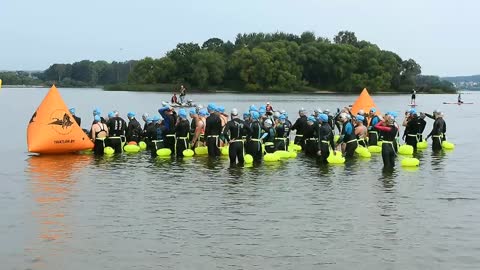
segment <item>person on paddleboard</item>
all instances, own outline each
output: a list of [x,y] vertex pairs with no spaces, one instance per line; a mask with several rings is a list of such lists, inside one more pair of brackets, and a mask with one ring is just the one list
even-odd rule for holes
[[411,96],[411,105],[416,105],[416,90],[414,89],[412,89]]
[[457,100],[459,104],[463,103],[461,96],[461,93],[458,94],[458,99]]

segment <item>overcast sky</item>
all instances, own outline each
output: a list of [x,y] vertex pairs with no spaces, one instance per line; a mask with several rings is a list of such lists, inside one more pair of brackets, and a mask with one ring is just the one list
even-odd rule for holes
[[479,16],[480,2],[472,0],[321,0],[181,0],[173,1],[145,0],[0,0],[0,70],[43,70],[53,63],[71,63],[85,59],[94,60],[121,61],[131,59],[140,59],[147,56],[160,57],[181,42],[194,42],[201,43],[211,37],[218,37],[224,40],[234,40],[237,33],[281,31],[298,34],[304,31],[313,31],[316,35],[331,38],[342,29],[356,32],[357,38],[375,43],[383,49],[394,51],[404,59],[413,58],[421,65],[423,74],[448,75],[465,75],[480,74],[480,21]]

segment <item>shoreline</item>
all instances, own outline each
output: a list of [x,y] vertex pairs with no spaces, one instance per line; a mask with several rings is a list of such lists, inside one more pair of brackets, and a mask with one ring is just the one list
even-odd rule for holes
[[[330,90],[324,90],[308,87],[304,90],[284,91],[267,90],[261,91],[235,90],[231,89],[211,89],[207,90],[191,89],[186,90],[188,93],[203,94],[213,94],[217,93],[236,94],[271,94],[276,95],[289,94],[300,95],[304,94],[317,95],[356,95],[359,93],[353,92],[345,92]],[[160,85],[133,85],[123,84],[121,85],[110,85],[102,86],[104,85],[90,86],[69,86],[55,85],[59,88],[76,88],[80,89],[91,88],[100,89],[104,91],[109,91],[113,92],[118,91],[134,92],[165,93],[173,93],[172,88],[170,84]],[[33,88],[48,88],[52,86],[44,85],[3,85],[2,88],[12,88],[16,89]],[[370,94],[393,95],[409,95],[411,94],[406,92],[384,91],[379,91],[375,92],[370,92]],[[454,92],[438,91],[440,92],[417,92],[417,94],[455,94],[459,91],[479,91],[475,90],[459,89]]]

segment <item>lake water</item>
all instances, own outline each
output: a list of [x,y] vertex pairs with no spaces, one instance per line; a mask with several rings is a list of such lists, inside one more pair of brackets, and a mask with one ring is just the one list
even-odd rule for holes
[[[31,116],[49,89],[15,89],[3,88],[0,92],[0,113],[3,122],[0,143],[0,203],[3,207],[0,223],[0,269],[351,269],[478,269],[480,264],[480,182],[475,170],[479,162],[480,145],[476,138],[480,131],[478,105],[442,105],[442,101],[456,101],[456,95],[417,95],[418,110],[430,112],[437,108],[445,112],[448,139],[456,144],[455,151],[434,155],[429,148],[417,155],[421,163],[419,170],[406,170],[398,166],[392,174],[382,173],[382,158],[376,154],[369,160],[356,160],[346,165],[319,167],[315,161],[300,155],[297,159],[251,168],[229,168],[228,159],[193,158],[181,161],[157,160],[143,153],[112,158],[95,158],[89,155],[44,156],[32,157],[26,150],[26,127]],[[130,111],[155,113],[162,101],[171,98],[167,93],[104,92],[98,89],[59,89],[69,107],[75,107],[84,127],[93,120],[91,114],[94,107],[102,108],[104,113],[116,109],[125,114]],[[199,103],[217,102],[230,109],[234,106],[243,111],[251,104],[261,105],[269,100],[275,108],[285,108],[293,121],[300,106],[312,111],[316,107],[334,109],[353,103],[357,96],[315,95],[273,95],[193,94],[190,98]],[[374,95],[374,100],[382,111],[395,110],[401,112],[408,109],[409,95]],[[480,96],[473,92],[462,96],[465,100],[480,104]],[[426,135],[431,130],[432,121],[428,120]]]

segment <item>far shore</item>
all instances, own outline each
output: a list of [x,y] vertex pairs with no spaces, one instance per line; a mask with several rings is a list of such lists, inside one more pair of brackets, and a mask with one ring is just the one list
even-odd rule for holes
[[[312,94],[317,95],[321,94],[330,95],[354,95],[359,94],[354,92],[342,92],[331,90],[322,90],[308,87],[307,90],[295,91],[252,91],[244,90],[222,89],[210,89],[206,90],[194,89],[187,89],[188,93],[201,94],[223,93],[236,94],[271,94],[275,95],[280,94],[296,94],[301,95]],[[104,86],[100,85],[96,86],[57,86],[57,88],[89,88],[102,89],[105,91],[117,91],[140,92],[147,92],[170,93],[176,92],[178,95],[178,90],[173,90],[162,87],[158,87],[154,85],[146,85],[138,87],[124,84],[126,85],[114,85]],[[3,85],[2,88],[48,88],[51,86],[41,85]],[[377,91],[370,94],[395,95],[410,95],[410,93],[389,91]],[[453,94],[455,93],[441,92],[417,92],[417,94]],[[462,89],[456,91],[477,91],[475,90],[468,90]]]

